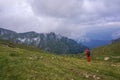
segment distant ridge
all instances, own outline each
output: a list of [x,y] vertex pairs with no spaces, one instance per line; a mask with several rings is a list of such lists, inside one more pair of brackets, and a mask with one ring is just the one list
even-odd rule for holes
[[14,31],[9,30],[1,28],[0,29],[0,39],[3,39],[12,41],[19,44],[23,44],[29,46],[35,46],[40,48],[44,50],[49,52],[61,54],[72,53],[79,53],[83,52],[86,47],[87,46],[81,45],[83,44],[78,43],[75,41],[71,39],[69,39],[66,37],[64,37],[60,35],[58,35],[54,33],[53,32],[44,34],[45,33],[37,33],[33,31],[22,33],[18,33]]

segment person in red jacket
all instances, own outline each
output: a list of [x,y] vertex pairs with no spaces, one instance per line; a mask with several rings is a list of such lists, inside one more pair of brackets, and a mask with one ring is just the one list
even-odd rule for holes
[[87,48],[85,51],[88,63],[89,61],[90,63],[90,50]]

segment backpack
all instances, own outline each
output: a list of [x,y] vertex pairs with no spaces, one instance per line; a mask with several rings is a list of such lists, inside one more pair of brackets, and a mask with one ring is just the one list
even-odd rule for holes
[[90,51],[89,49],[87,55],[90,56]]

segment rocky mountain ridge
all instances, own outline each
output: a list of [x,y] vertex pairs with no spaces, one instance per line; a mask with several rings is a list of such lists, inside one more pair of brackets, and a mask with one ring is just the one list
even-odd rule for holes
[[22,33],[18,33],[13,31],[1,28],[0,29],[0,39],[3,39],[12,41],[19,44],[22,44],[30,46],[35,46],[40,48],[46,51],[54,53],[58,53],[62,54],[69,53],[78,53],[83,52],[83,50],[87,47],[83,45],[79,43],[78,43],[75,41],[71,39],[69,39],[66,37],[64,37],[60,35],[58,35],[54,33],[53,32],[44,34],[45,33],[37,33],[33,31],[29,32]]

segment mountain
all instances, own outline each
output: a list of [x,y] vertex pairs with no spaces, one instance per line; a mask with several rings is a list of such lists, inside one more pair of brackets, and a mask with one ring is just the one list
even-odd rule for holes
[[116,39],[120,37],[120,27],[115,27],[117,28],[113,27],[108,28],[110,29],[106,28],[104,28],[98,27],[94,29],[90,28],[83,36],[77,38],[76,41],[77,41],[91,48],[93,48],[101,46],[107,45],[111,43],[113,39]]
[[114,40],[112,40],[112,43],[115,43],[120,42],[120,38]]
[[113,39],[117,39],[120,38],[120,31],[118,31],[112,34]]
[[12,40],[16,37],[17,33],[13,31],[1,28],[0,29],[0,37],[1,39],[5,39],[8,40],[8,39]]
[[69,39],[66,37],[60,36],[62,35],[57,35],[54,33],[53,32],[44,34],[42,32],[41,34],[39,33],[34,32],[34,31],[23,33],[17,33],[13,31],[0,28],[0,39],[3,39],[12,41],[19,44],[23,44],[29,46],[35,46],[40,48],[46,51],[53,53],[57,53],[61,54],[62,52],[62,54],[69,53],[79,53],[83,52],[83,51],[86,47],[83,45],[79,43],[78,43],[75,41],[71,39]]
[[[66,56],[59,55],[53,54],[49,54],[43,51],[39,51],[37,48],[33,47],[15,44],[15,43],[4,40],[0,40],[0,80],[89,80],[119,80],[120,78],[120,62],[116,62],[104,61],[96,59],[94,60],[93,58],[89,64],[86,60],[86,57],[82,59],[83,58],[77,58],[67,56],[70,54],[65,54]],[[80,56],[82,54],[71,54],[74,55]],[[105,56],[109,56],[108,52]],[[91,54],[91,58],[93,56],[92,52]],[[101,55],[96,56],[99,57],[101,57]],[[100,54],[101,50],[99,53]],[[119,53],[118,55],[120,55]],[[20,47],[21,46],[23,47]]]
[[111,43],[111,41],[109,40],[91,40],[81,43],[87,46],[92,49],[97,47],[107,45]]

